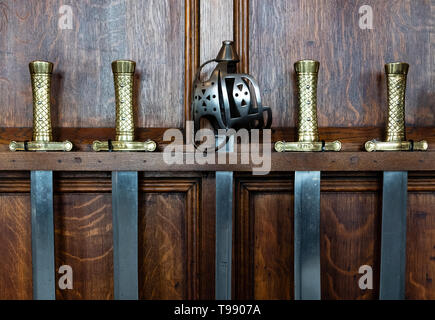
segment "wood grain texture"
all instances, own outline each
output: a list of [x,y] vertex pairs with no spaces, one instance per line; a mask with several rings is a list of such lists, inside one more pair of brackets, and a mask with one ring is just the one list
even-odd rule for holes
[[[233,0],[208,0],[204,1],[200,1],[200,60],[201,64],[216,57],[222,45],[222,41],[227,40],[233,40]],[[211,72],[215,66],[208,66],[203,69],[204,73]]]
[[0,255],[1,259],[0,266],[0,299],[32,299],[32,266],[30,214],[30,195],[21,193],[15,194],[2,193],[0,196]]
[[[70,265],[73,270],[73,289],[60,290],[57,284],[56,289],[56,299],[113,299],[113,251],[112,228],[111,193],[65,193],[56,195],[54,201],[55,223],[55,245],[56,271],[63,265]],[[57,282],[62,275],[57,273],[56,277]]]
[[199,234],[201,238],[199,243],[200,249],[200,253],[199,258],[200,264],[199,268],[200,272],[200,280],[199,285],[200,295],[200,299],[212,300],[215,299],[215,272],[211,272],[215,267],[215,251],[216,209],[216,193],[215,186],[216,188],[215,173],[210,172],[202,176],[201,187],[200,191],[201,195],[200,230]]
[[199,54],[200,46],[200,0],[186,0],[185,3],[185,71],[184,78],[185,76],[184,87],[184,120],[192,120],[191,111],[191,104],[193,91],[193,87],[192,89],[195,74],[200,64],[200,58]]
[[406,279],[406,299],[426,299],[435,300],[435,205],[435,188],[429,192],[414,192],[408,194],[407,242]]
[[282,180],[263,181],[253,180],[238,180],[237,185],[236,212],[234,226],[235,230],[234,257],[234,270],[233,289],[235,299],[292,299],[294,290],[293,265],[293,198],[291,191],[294,185],[289,176],[288,181]]
[[[0,152],[0,171],[41,170],[64,171],[127,171],[196,172],[229,171],[252,172],[254,168],[265,171],[269,169],[266,159],[270,161],[270,172],[309,171],[424,171],[435,171],[435,152],[400,152],[400,158],[396,152],[375,153],[361,152],[331,152],[271,153],[270,158],[265,156],[263,169],[250,158],[249,163],[242,163],[242,159],[246,159],[247,153],[236,153],[237,163],[233,164],[219,164],[217,154],[212,162],[200,166],[196,163],[184,163],[174,164],[165,162],[164,154],[159,152],[147,153],[121,152],[92,153],[86,152],[52,152],[48,153],[16,152]],[[183,157],[191,156],[193,154],[183,154]]]
[[184,24],[184,1],[158,1],[154,0],[140,1],[90,1],[82,0],[69,3],[73,13],[73,30],[58,29],[59,9],[62,3],[54,0],[40,1],[21,1],[2,0],[0,4],[0,60],[5,67],[0,68],[0,106],[2,113],[0,120],[0,127],[32,127],[32,100],[28,63],[33,60],[42,59],[51,61],[55,64],[52,85],[52,122],[55,127],[110,127],[114,125],[115,115],[113,79],[110,63],[117,59],[131,59],[137,62],[135,81],[136,124],[140,127],[181,127],[184,122]]
[[198,242],[198,221],[199,207],[198,188],[196,183],[179,181],[173,181],[169,184],[166,184],[167,192],[163,193],[154,188],[152,181],[148,183],[140,196],[139,219],[139,295],[141,299],[199,299],[198,282],[199,247]]
[[[379,291],[380,251],[380,229],[381,205],[379,192],[350,192],[344,193],[328,192],[321,195],[321,236],[322,274],[321,278],[322,292],[322,299],[377,299]],[[360,277],[359,268],[364,265],[371,266],[373,271],[373,290],[360,290],[358,283]]]
[[[326,1],[310,0],[276,1],[250,0],[250,22],[249,65],[251,74],[257,78],[261,89],[263,103],[272,107],[274,117],[272,126],[285,127],[296,127],[296,109],[294,71],[293,63],[301,59],[314,59],[320,61],[318,93],[318,122],[321,127],[384,126],[386,115],[386,90],[384,70],[384,63],[402,60],[410,64],[407,93],[406,121],[409,126],[434,126],[435,118],[433,83],[433,74],[431,48],[431,35],[433,28],[431,21],[431,1],[359,0],[355,1],[339,0]],[[359,8],[364,5],[370,5],[373,9],[373,30],[359,28]]]
[[240,61],[238,65],[238,71],[241,73],[249,73],[249,33],[249,0],[234,0],[234,12],[233,16],[234,36],[234,40],[236,51],[239,55]]
[[[382,175],[378,173],[346,173],[323,173],[321,188],[321,263],[322,299],[378,299],[379,287],[382,196]],[[293,176],[276,174],[260,180],[241,175],[237,177],[235,227],[233,292],[237,299],[293,299]],[[433,237],[434,221],[432,213],[435,199],[435,186],[427,181],[433,181],[434,176],[410,171],[409,176],[407,262],[406,299],[434,299],[434,289],[432,280],[435,272],[433,260],[435,246]],[[360,290],[358,283],[360,278],[359,269],[363,264],[373,267],[373,290]]]

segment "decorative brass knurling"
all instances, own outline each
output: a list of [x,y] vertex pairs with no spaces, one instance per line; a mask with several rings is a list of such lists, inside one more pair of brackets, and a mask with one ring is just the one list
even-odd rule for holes
[[34,61],[29,64],[31,78],[33,105],[33,141],[27,142],[20,142],[12,141],[9,146],[10,151],[71,151],[73,146],[70,141],[58,142],[52,141],[52,135],[51,116],[50,112],[51,106],[50,98],[51,86],[51,76],[53,68],[53,64],[51,62],[41,61]]
[[406,141],[405,118],[405,96],[407,75],[409,67],[410,66],[406,63],[395,62],[397,63],[390,63],[385,65],[386,78],[387,82],[387,91],[388,109],[386,129],[386,141],[379,141],[373,140],[365,142],[365,148],[367,152],[378,151],[422,151],[427,150],[428,146],[427,142],[424,140],[416,142]]
[[134,125],[133,102],[133,88],[135,67],[136,63],[134,61],[126,60],[117,60],[112,62],[112,68],[114,79],[116,114],[116,130],[115,141],[93,141],[93,151],[154,151],[157,146],[155,142],[150,140],[143,142],[134,141]]
[[307,60],[302,60],[295,63],[296,80],[298,100],[298,142],[292,142],[278,141],[275,145],[276,152],[293,151],[341,151],[341,141],[325,142],[319,141],[317,118],[317,86],[319,65],[319,61]]

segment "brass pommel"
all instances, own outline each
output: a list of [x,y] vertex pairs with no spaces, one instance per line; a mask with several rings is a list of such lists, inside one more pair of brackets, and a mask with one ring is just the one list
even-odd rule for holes
[[317,90],[318,74],[320,62],[312,60],[303,60],[295,62],[294,67],[296,74],[297,95],[298,103],[298,121],[297,125],[298,131],[298,142],[290,142],[278,141],[275,145],[275,150],[279,152],[290,151],[341,151],[341,141],[327,142],[319,141],[317,114]]
[[312,60],[299,60],[301,61],[297,61],[294,65],[295,71],[297,74],[304,73],[308,73],[313,74],[311,73],[317,74],[319,70],[320,64],[318,61]]
[[34,61],[29,63],[29,69],[31,74],[52,74],[53,68],[53,63],[45,61]]
[[117,73],[134,73],[136,64],[134,61],[128,60],[117,60],[112,62],[112,70],[114,74]]
[[386,64],[385,67],[387,86],[387,91],[388,111],[386,125],[385,141],[378,141],[374,140],[366,142],[365,147],[366,151],[409,151],[418,150],[422,151],[427,150],[427,142],[423,140],[418,142],[406,141],[405,116],[405,98],[407,74],[410,66],[406,63],[396,62]]
[[24,151],[70,151],[73,147],[71,142],[67,141],[61,142],[52,142],[52,133],[51,116],[50,112],[51,108],[51,96],[50,92],[51,88],[51,77],[53,70],[53,63],[44,61],[34,61],[29,64],[29,70],[31,75],[31,79],[33,102],[33,133],[31,142],[18,142],[12,141],[9,147],[11,151],[15,151],[19,150]]
[[154,151],[156,148],[156,143],[153,141],[140,142],[134,141],[135,136],[133,104],[133,93],[134,75],[136,63],[134,61],[126,60],[116,60],[111,63],[114,80],[115,97],[116,117],[115,132],[116,130],[115,139],[116,140],[103,142],[99,141],[94,141],[93,146],[94,151]]

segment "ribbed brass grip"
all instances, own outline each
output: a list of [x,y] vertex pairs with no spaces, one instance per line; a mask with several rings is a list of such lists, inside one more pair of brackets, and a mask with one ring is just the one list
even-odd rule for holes
[[42,61],[34,61],[29,64],[33,98],[33,141],[52,141],[52,133],[50,109],[51,109],[50,97],[51,81],[51,77],[53,69],[53,63]]
[[133,105],[133,80],[135,69],[135,62],[127,60],[118,60],[113,62],[112,63],[112,69],[114,77],[116,112],[116,134],[115,141],[134,141],[134,128]]
[[386,131],[386,141],[402,141],[406,140],[405,133],[405,102],[406,80],[409,67],[408,63],[390,63],[385,65],[385,70],[387,78],[388,113]]
[[274,147],[276,152],[310,152],[333,151],[341,151],[341,142],[337,141],[329,142],[319,141],[318,125],[317,120],[317,90],[318,74],[320,62],[312,60],[301,60],[294,64],[296,74],[296,78],[298,105],[298,121],[297,125],[298,131],[298,142],[293,142],[277,141]]
[[319,62],[311,60],[303,60],[295,63],[294,67],[296,72],[296,78],[298,102],[298,141],[303,142],[311,142],[319,140],[317,118],[317,84],[318,78]]
[[365,143],[365,148],[367,152],[380,151],[424,151],[428,149],[428,144],[425,140],[419,141],[406,141],[405,116],[405,100],[406,82],[409,65],[406,63],[397,62],[385,64],[385,69],[387,81],[387,90],[388,110],[385,141],[370,140]]

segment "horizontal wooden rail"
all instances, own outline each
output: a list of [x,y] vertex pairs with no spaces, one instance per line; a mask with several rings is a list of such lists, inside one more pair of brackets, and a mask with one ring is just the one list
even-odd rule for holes
[[[249,163],[243,165],[241,160],[245,154],[237,153],[238,160],[236,164],[207,164],[201,165],[197,163],[167,164],[161,152],[149,153],[120,152],[116,153],[74,152],[0,152],[0,171],[20,171],[41,170],[64,171],[164,171],[172,172],[183,171],[231,171],[248,172],[260,167],[249,158]],[[435,152],[377,152],[373,153],[363,152],[330,152],[318,153],[314,152],[302,153],[283,153],[271,152],[270,172],[302,171],[300,170],[322,171],[435,171]],[[185,159],[193,154],[183,153]],[[264,170],[269,171],[267,165]]]

